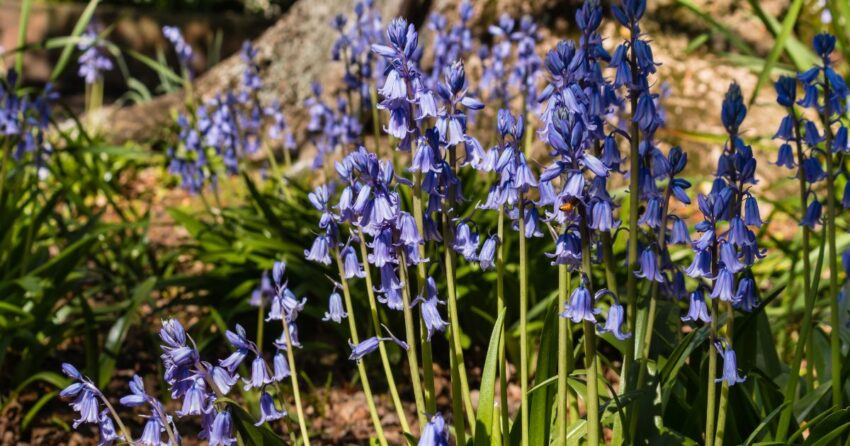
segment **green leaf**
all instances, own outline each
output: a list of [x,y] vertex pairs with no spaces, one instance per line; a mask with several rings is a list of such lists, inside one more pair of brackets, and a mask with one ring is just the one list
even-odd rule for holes
[[[21,13],[19,21],[18,46],[23,47],[26,45],[26,39],[32,3],[32,0],[23,0],[21,3]],[[17,81],[19,84],[23,76],[24,51],[19,51],[16,55],[15,69],[18,75]],[[16,86],[10,84],[9,88],[15,88]]]
[[[549,445],[550,434],[552,423],[552,410],[555,390],[550,386],[529,396],[529,444]],[[545,381],[556,373],[558,348],[557,343],[557,327],[558,317],[555,304],[551,304],[546,316],[541,334],[541,339],[538,351],[537,363],[535,375],[535,383],[541,383]]]
[[754,103],[760,90],[770,78],[773,67],[786,47],[786,44],[793,30],[803,4],[803,0],[794,0],[789,8],[783,21],[781,30],[776,38],[773,46],[765,62],[749,101],[750,107]]
[[780,414],[783,408],[790,404],[790,400],[777,407],[766,417],[764,419],[755,430],[752,431],[752,432],[746,440],[744,444],[747,445],[752,445],[753,443],[764,430],[768,428],[773,419]]
[[809,430],[809,435],[803,445],[806,446],[821,446],[829,444],[834,439],[839,437],[850,425],[850,408],[843,408],[832,412],[827,416],[806,426]]
[[38,414],[43,407],[59,394],[59,390],[54,390],[43,395],[28,409],[21,423],[21,429],[26,431],[32,421]]
[[677,0],[678,4],[688,9],[717,31],[724,35],[728,41],[740,51],[747,55],[754,55],[755,53],[744,40],[724,25],[716,20],[709,14],[704,11],[695,3],[691,0]]
[[108,333],[104,344],[103,353],[101,354],[98,383],[102,387],[106,386],[111,379],[116,363],[116,361],[128,332],[130,328],[137,318],[137,310],[143,301],[149,298],[152,291],[156,283],[156,278],[152,277],[136,286],[130,299],[130,304],[123,315],[115,322]]
[[[99,0],[90,0],[74,27],[72,31],[71,38],[76,38],[84,32],[92,17],[99,2]],[[56,64],[50,76],[50,81],[56,81],[61,74],[68,63],[75,47],[75,44],[68,42],[64,47]]]
[[183,79],[173,71],[165,65],[145,55],[131,49],[125,49],[124,53],[137,60],[157,72],[161,76],[167,79],[167,80],[182,84],[183,83]]
[[505,309],[502,309],[499,313],[491,334],[488,348],[481,377],[480,393],[478,405],[478,410],[476,414],[476,423],[474,431],[474,446],[487,446],[491,443],[493,424],[494,404],[497,374],[499,367],[499,350],[501,336],[505,313]]

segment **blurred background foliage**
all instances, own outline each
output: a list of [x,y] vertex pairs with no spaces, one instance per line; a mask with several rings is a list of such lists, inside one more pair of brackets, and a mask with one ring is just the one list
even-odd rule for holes
[[[57,373],[61,360],[73,357],[101,385],[130,371],[157,372],[157,337],[149,327],[171,314],[189,318],[190,332],[204,355],[213,356],[225,350],[220,334],[237,322],[253,331],[257,311],[246,303],[260,276],[276,260],[285,260],[292,291],[309,298],[301,335],[306,347],[298,359],[313,390],[320,389],[332,380],[352,379],[351,364],[339,351],[348,336],[319,322],[333,285],[322,269],[303,260],[319,217],[305,197],[313,185],[308,170],[278,178],[263,176],[258,162],[238,176],[222,180],[222,202],[209,206],[174,189],[166,172],[163,148],[176,129],[167,129],[153,146],[132,142],[115,146],[88,129],[72,99],[75,89],[68,83],[77,39],[98,6],[130,7],[161,12],[256,14],[266,18],[287,12],[292,0],[149,0],[113,0],[101,2],[21,1],[19,35],[26,36],[28,7],[78,3],[85,6],[69,34],[6,46],[3,58],[9,68],[29,52],[47,52],[59,70],[49,74],[70,94],[59,100],[51,127],[55,150],[46,180],[36,182],[24,171],[9,170],[8,178],[21,182],[17,189],[7,186],[0,195],[0,417],[12,422],[0,427],[21,439],[32,440],[34,426],[68,433],[69,414],[54,401],[66,378]],[[762,185],[762,198],[771,207],[765,219],[779,224],[765,227],[760,235],[770,255],[755,268],[764,306],[735,322],[739,365],[751,377],[742,387],[735,386],[729,423],[730,444],[752,444],[764,438],[782,400],[782,385],[802,317],[802,255],[817,263],[823,250],[805,253],[794,225],[801,212],[793,195],[785,192],[793,180],[776,178]],[[825,21],[822,1],[792,0],[776,16],[766,11],[759,0],[739,2],[773,37],[766,51],[755,47],[696,0],[678,0],[672,5],[679,17],[700,22],[704,31],[688,37],[687,53],[708,51],[757,75],[748,100],[754,105],[761,91],[771,90],[776,75],[807,69],[815,58],[808,48],[812,35],[825,29],[837,35],[843,60],[836,65],[846,72],[850,58],[850,2],[827,0],[832,15]],[[642,424],[670,444],[686,444],[685,437],[699,438],[702,419],[682,414],[698,413],[705,380],[700,359],[706,330],[681,331],[680,302],[661,302],[652,351],[664,359],[656,365],[664,402],[664,427],[647,420]],[[131,103],[145,102],[181,88],[176,68],[161,51],[141,52],[119,42],[109,49],[117,60],[132,60],[134,64],[121,66],[111,97]],[[495,317],[495,274],[461,261],[458,272],[460,314],[470,363],[481,364]],[[554,271],[543,254],[530,257],[531,339],[542,339],[556,292]],[[794,410],[800,419],[824,413],[822,428],[849,426],[850,413],[829,409],[828,386],[806,389]],[[830,367],[825,292],[814,315],[817,370],[827,374]],[[214,29],[206,51],[209,68],[237,49],[230,36]],[[722,145],[723,136],[675,129],[665,135],[688,144]],[[618,361],[624,344],[607,335],[600,347],[605,361]],[[506,313],[509,357],[518,353],[517,314]],[[769,134],[749,134],[764,154],[763,170],[775,155]],[[487,185],[469,178],[464,193],[473,203],[486,196]],[[508,257],[506,288],[515,290],[516,257]],[[712,180],[695,166],[688,178],[700,188]],[[328,409],[319,391],[307,398],[320,414]],[[547,239],[534,239],[529,252],[549,251]],[[356,305],[367,306],[363,286],[353,288]],[[649,407],[659,403],[639,394],[630,397]],[[843,232],[838,242],[841,252],[850,245],[850,236]],[[478,216],[484,226],[494,228],[495,216]],[[622,264],[625,245],[615,244],[615,255]],[[44,82],[29,82],[23,88],[39,88]],[[841,215],[840,227],[847,228],[847,215]],[[709,44],[723,42],[720,50]],[[448,352],[443,344],[435,352]]]

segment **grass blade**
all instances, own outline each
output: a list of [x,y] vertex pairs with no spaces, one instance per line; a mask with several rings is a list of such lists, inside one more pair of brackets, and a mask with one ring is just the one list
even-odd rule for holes
[[75,47],[73,43],[74,39],[82,34],[88,25],[92,17],[99,2],[99,0],[90,0],[74,27],[71,36],[72,40],[65,45],[55,66],[50,76],[50,81],[53,82],[59,77],[70,60],[73,51]]
[[[21,3],[21,13],[19,23],[18,46],[23,48],[26,44],[26,38],[28,27],[30,13],[32,4],[31,0],[23,0]],[[25,52],[19,51],[16,55],[15,69],[18,75],[17,82],[20,83],[23,76],[23,65]]]
[[749,45],[734,32],[721,23],[716,20],[691,0],[677,0],[678,4],[686,8],[692,12],[718,32],[722,34],[728,41],[740,51],[747,55],[755,55],[755,53]]
[[773,68],[780,56],[786,48],[786,43],[790,36],[803,5],[803,0],[794,0],[787,12],[780,31],[759,75],[756,85],[749,101],[749,106],[752,106],[757,97],[760,90],[769,79]]

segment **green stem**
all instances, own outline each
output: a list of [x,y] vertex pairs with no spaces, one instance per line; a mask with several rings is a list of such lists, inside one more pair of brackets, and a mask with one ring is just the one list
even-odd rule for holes
[[256,335],[257,342],[257,346],[262,350],[263,343],[264,337],[264,301],[262,295],[258,306],[257,313],[257,337]]
[[[728,400],[729,386],[728,382],[724,380],[721,387],[720,399],[719,404],[716,432],[714,446],[722,446],[724,438]],[[726,337],[729,344],[729,348],[732,348],[734,323],[734,315],[731,303],[726,302],[724,306],[726,307],[727,318]]]
[[[360,240],[359,246],[360,248],[369,303],[372,325],[375,335],[380,337],[381,333],[380,319],[378,314],[377,303],[372,282],[371,271],[371,267],[368,261],[368,255],[365,236],[362,230],[362,228],[358,227],[358,237]],[[389,390],[401,427],[404,432],[411,432],[407,418],[395,382],[391,364],[388,357],[385,345],[382,341],[378,346],[379,353],[383,367],[384,373],[386,377]],[[409,311],[409,303],[405,303],[406,310]],[[340,273],[342,278],[343,271],[341,268]]]
[[[589,321],[583,321],[586,379],[586,388],[585,403],[587,414],[587,438],[589,446],[598,446],[600,438],[600,428],[598,390],[598,373],[597,366],[595,325]],[[579,225],[580,229],[582,256],[582,272],[586,278],[586,287],[592,297],[594,293],[591,272],[592,267],[590,243],[590,234],[588,228],[586,211],[584,207],[579,207],[580,221]]]
[[[424,324],[420,323],[420,337],[422,350],[423,368],[425,406],[428,413],[436,413],[436,401],[431,344],[427,338],[427,331]],[[412,196],[414,221],[415,220],[420,237],[424,239],[424,217],[421,186],[422,182],[422,176],[421,172],[414,172],[414,184]],[[426,283],[426,267],[425,262],[420,261],[417,265],[417,276],[418,294],[423,296]],[[426,259],[425,247],[424,242],[418,246],[420,259]]]
[[[631,369],[636,354],[635,350],[637,318],[637,284],[634,272],[638,262],[638,254],[639,186],[640,153],[639,149],[640,135],[640,129],[638,123],[632,120],[630,135],[630,147],[629,210],[628,223],[629,237],[628,241],[626,277],[629,328],[635,335],[627,339],[621,375],[621,393],[625,393],[632,388],[631,377]],[[634,42],[638,36],[632,36],[632,49],[630,56],[630,62],[633,78],[637,79],[637,69],[636,56],[634,52]],[[637,108],[637,94],[631,94],[631,113],[633,116]],[[631,410],[626,410],[626,417],[631,418]],[[634,430],[629,437],[634,438]]]
[[519,245],[519,300],[520,334],[520,380],[521,402],[521,437],[523,446],[529,446],[529,434],[528,430],[529,424],[528,385],[528,378],[529,370],[527,321],[528,303],[527,250],[525,232],[524,209],[525,194],[520,192],[518,209],[519,231],[518,229]]
[[111,414],[114,420],[125,439],[128,443],[132,441],[132,434],[128,428],[124,424],[118,415],[113,406],[104,395],[100,393],[100,398]]
[[[718,305],[720,300],[716,298],[711,298],[711,315],[709,345],[709,362],[708,367],[706,417],[706,425],[705,436],[706,446],[713,446],[714,440],[716,418],[716,379],[717,357],[717,351],[714,345],[717,339],[719,312]],[[717,254],[718,256],[717,242],[715,241],[712,245],[711,249],[712,259],[711,271],[713,276],[717,277],[718,265]]]
[[[464,407],[466,407],[467,415],[470,419],[470,426],[474,426],[474,414],[469,396],[468,385],[464,386],[466,371],[463,357],[455,283],[454,258],[454,252],[451,248],[453,240],[449,227],[451,223],[447,214],[443,212],[443,237],[445,245],[445,254],[444,258],[448,296],[450,340],[451,377],[453,416],[457,445],[462,445],[466,443],[466,437],[464,417]],[[443,205],[448,207],[448,202]]]
[[[375,404],[364,363],[363,361],[357,361],[357,365],[361,383],[367,402],[367,404],[379,443],[383,446],[388,445]],[[359,337],[357,331],[357,325],[355,319],[355,313],[348,284],[343,275],[344,269],[338,248],[334,248],[334,254],[342,284],[343,293],[350,331],[351,342],[355,344],[359,344]]]
[[405,255],[399,248],[398,253],[401,263],[399,267],[403,286],[402,293],[404,307],[403,312],[407,342],[409,346],[407,350],[407,357],[409,365],[412,385],[419,420],[420,432],[427,422],[425,415],[427,410],[425,404],[422,390],[416,345],[417,340],[413,315],[411,304],[411,298],[407,264]]
[[[793,407],[797,397],[797,388],[804,348],[806,347],[807,368],[806,379],[807,383],[813,382],[812,372],[811,368],[814,363],[813,357],[814,353],[812,340],[809,335],[815,296],[812,292],[811,280],[810,249],[810,229],[806,226],[801,226],[803,247],[802,252],[804,273],[803,278],[803,287],[805,303],[805,308],[797,342],[784,394],[786,405],[781,414],[776,437],[776,441],[784,441],[787,434],[788,425],[793,414]],[[802,166],[804,159],[800,131],[800,122],[795,111],[792,106],[789,111],[793,117],[798,166]],[[808,208],[807,195],[808,190],[802,168],[799,168],[797,175],[799,183],[800,203],[802,211]],[[808,384],[808,388],[812,389],[812,384]]]
[[294,354],[291,339],[289,325],[286,321],[282,321],[285,338],[287,346],[286,351],[290,369],[290,376],[292,388],[300,430],[304,445],[310,446],[309,433],[306,426],[306,418],[304,414],[301,399],[296,367],[294,359]]
[[[558,376],[556,422],[557,428],[557,436],[555,441],[555,445],[560,446],[566,446],[567,436],[567,427],[568,423],[567,410],[568,387],[567,378],[570,371],[568,367],[568,352],[572,346],[568,343],[570,326],[568,319],[563,317],[559,317],[558,324]],[[570,275],[566,265],[562,264],[558,266],[558,274],[559,284],[557,310],[565,308],[570,286]]]
[[[500,338],[499,353],[500,397],[501,425],[502,435],[508,435],[510,431],[510,422],[507,392],[507,375],[506,342],[504,319]],[[497,233],[498,243],[495,260],[497,275],[497,315],[506,308],[504,289],[504,230],[505,210],[503,204],[499,209],[499,213],[497,227]]]

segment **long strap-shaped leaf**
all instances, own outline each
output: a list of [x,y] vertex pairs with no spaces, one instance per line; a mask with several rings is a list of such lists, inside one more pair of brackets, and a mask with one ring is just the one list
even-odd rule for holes
[[[493,443],[493,422],[495,391],[496,375],[498,371],[498,355],[502,329],[505,313],[505,309],[501,309],[491,334],[490,341],[483,369],[478,408],[476,418],[474,446],[487,446]],[[507,404],[504,401],[500,404]]]
[[757,83],[753,91],[748,105],[752,106],[760,90],[769,79],[773,68],[780,56],[786,48],[786,44],[791,34],[800,12],[803,5],[803,0],[794,0],[787,12],[780,31],[769,54],[759,75]]

